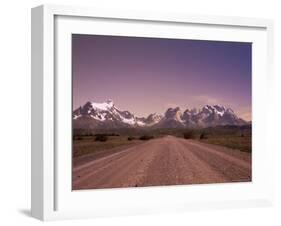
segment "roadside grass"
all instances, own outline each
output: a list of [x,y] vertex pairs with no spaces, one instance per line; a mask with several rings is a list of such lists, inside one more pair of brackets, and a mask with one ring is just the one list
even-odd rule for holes
[[223,146],[234,149],[237,149],[243,152],[246,152],[251,153],[252,151],[252,149],[251,136],[229,135],[209,135],[207,139],[200,139],[200,142],[208,143],[218,145]]
[[206,143],[218,145],[234,149],[237,149],[243,152],[246,152],[251,153],[252,151],[252,139],[251,126],[219,126],[217,127],[212,127],[200,129],[186,130],[188,131],[181,133],[183,134],[178,137],[181,137],[185,139],[193,139]]
[[102,142],[101,141],[97,141],[95,136],[83,136],[78,139],[74,139],[73,142],[73,157],[76,157],[88,154],[107,151],[117,147],[133,145],[134,144],[141,143],[142,141],[136,139],[134,140],[129,141],[127,136],[107,136],[107,140]]
[[169,135],[186,139],[194,139],[203,142],[223,146],[234,149],[237,149],[241,151],[251,153],[252,151],[252,139],[251,126],[220,126],[218,127],[214,127],[198,129],[153,129],[149,130],[137,129],[126,129],[106,131],[74,131],[73,144],[73,157],[83,156],[84,155],[93,153],[97,153],[97,154],[110,152],[112,153],[126,147],[132,146],[139,144],[148,140],[158,138]]

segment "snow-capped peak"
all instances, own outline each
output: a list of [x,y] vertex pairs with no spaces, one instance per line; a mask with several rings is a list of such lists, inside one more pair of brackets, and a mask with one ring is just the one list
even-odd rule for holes
[[113,101],[112,100],[108,100],[108,101],[101,103],[99,103],[91,102],[91,105],[94,110],[99,110],[106,111],[111,109],[114,105]]
[[234,112],[231,108],[228,108],[222,105],[217,105],[209,106],[211,105],[207,105],[202,108],[201,112],[207,116],[210,114],[215,114],[221,116],[219,117],[223,117],[225,115],[232,115],[233,117],[237,117]]
[[165,116],[168,119],[173,119],[180,122],[182,121],[181,117],[182,117],[181,109],[178,107],[174,108],[170,108],[166,111]]

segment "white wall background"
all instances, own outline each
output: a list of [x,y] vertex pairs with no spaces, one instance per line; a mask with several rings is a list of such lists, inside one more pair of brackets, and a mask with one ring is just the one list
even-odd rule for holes
[[270,109],[272,116],[272,146],[275,151],[275,170],[274,175],[275,179],[276,201],[274,207],[266,208],[223,210],[188,212],[184,213],[125,217],[102,219],[53,222],[47,223],[54,225],[142,225],[226,225],[281,225],[281,198],[280,194],[281,188],[281,145],[279,141],[280,137],[281,107],[281,81],[280,77],[281,71],[279,67],[281,59],[280,51],[281,43],[281,17],[279,1],[269,0],[264,1],[236,0],[229,1],[221,0],[204,1],[200,0],[171,0],[167,1],[161,0],[105,0],[101,1],[91,0],[82,0],[78,1],[70,0],[43,1],[27,0],[8,0],[1,2],[0,22],[1,26],[0,45],[0,79],[0,138],[1,142],[0,151],[0,225],[37,225],[42,223],[29,216],[30,198],[30,81],[30,8],[45,3],[76,5],[107,8],[148,10],[169,12],[180,12],[196,14],[225,15],[270,18],[275,20],[275,81],[276,86],[275,93],[275,107]]

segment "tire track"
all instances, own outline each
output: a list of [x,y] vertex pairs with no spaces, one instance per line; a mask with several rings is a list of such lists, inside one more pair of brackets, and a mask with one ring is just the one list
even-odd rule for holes
[[238,157],[239,156],[234,157],[234,156],[227,153],[227,149],[224,153],[221,149],[220,151],[213,148],[208,147],[203,144],[192,141],[180,140],[180,142],[195,155],[200,159],[213,168],[215,171],[220,172],[226,177],[228,182],[243,181],[251,181],[251,162]]

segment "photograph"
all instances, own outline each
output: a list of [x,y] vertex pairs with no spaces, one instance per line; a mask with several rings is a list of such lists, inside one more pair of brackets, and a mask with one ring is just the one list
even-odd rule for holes
[[83,34],[72,34],[71,40],[72,82],[72,154],[72,190],[144,187],[178,185],[190,185],[222,183],[243,183],[252,181],[252,42],[243,42],[153,37],[138,37]]

